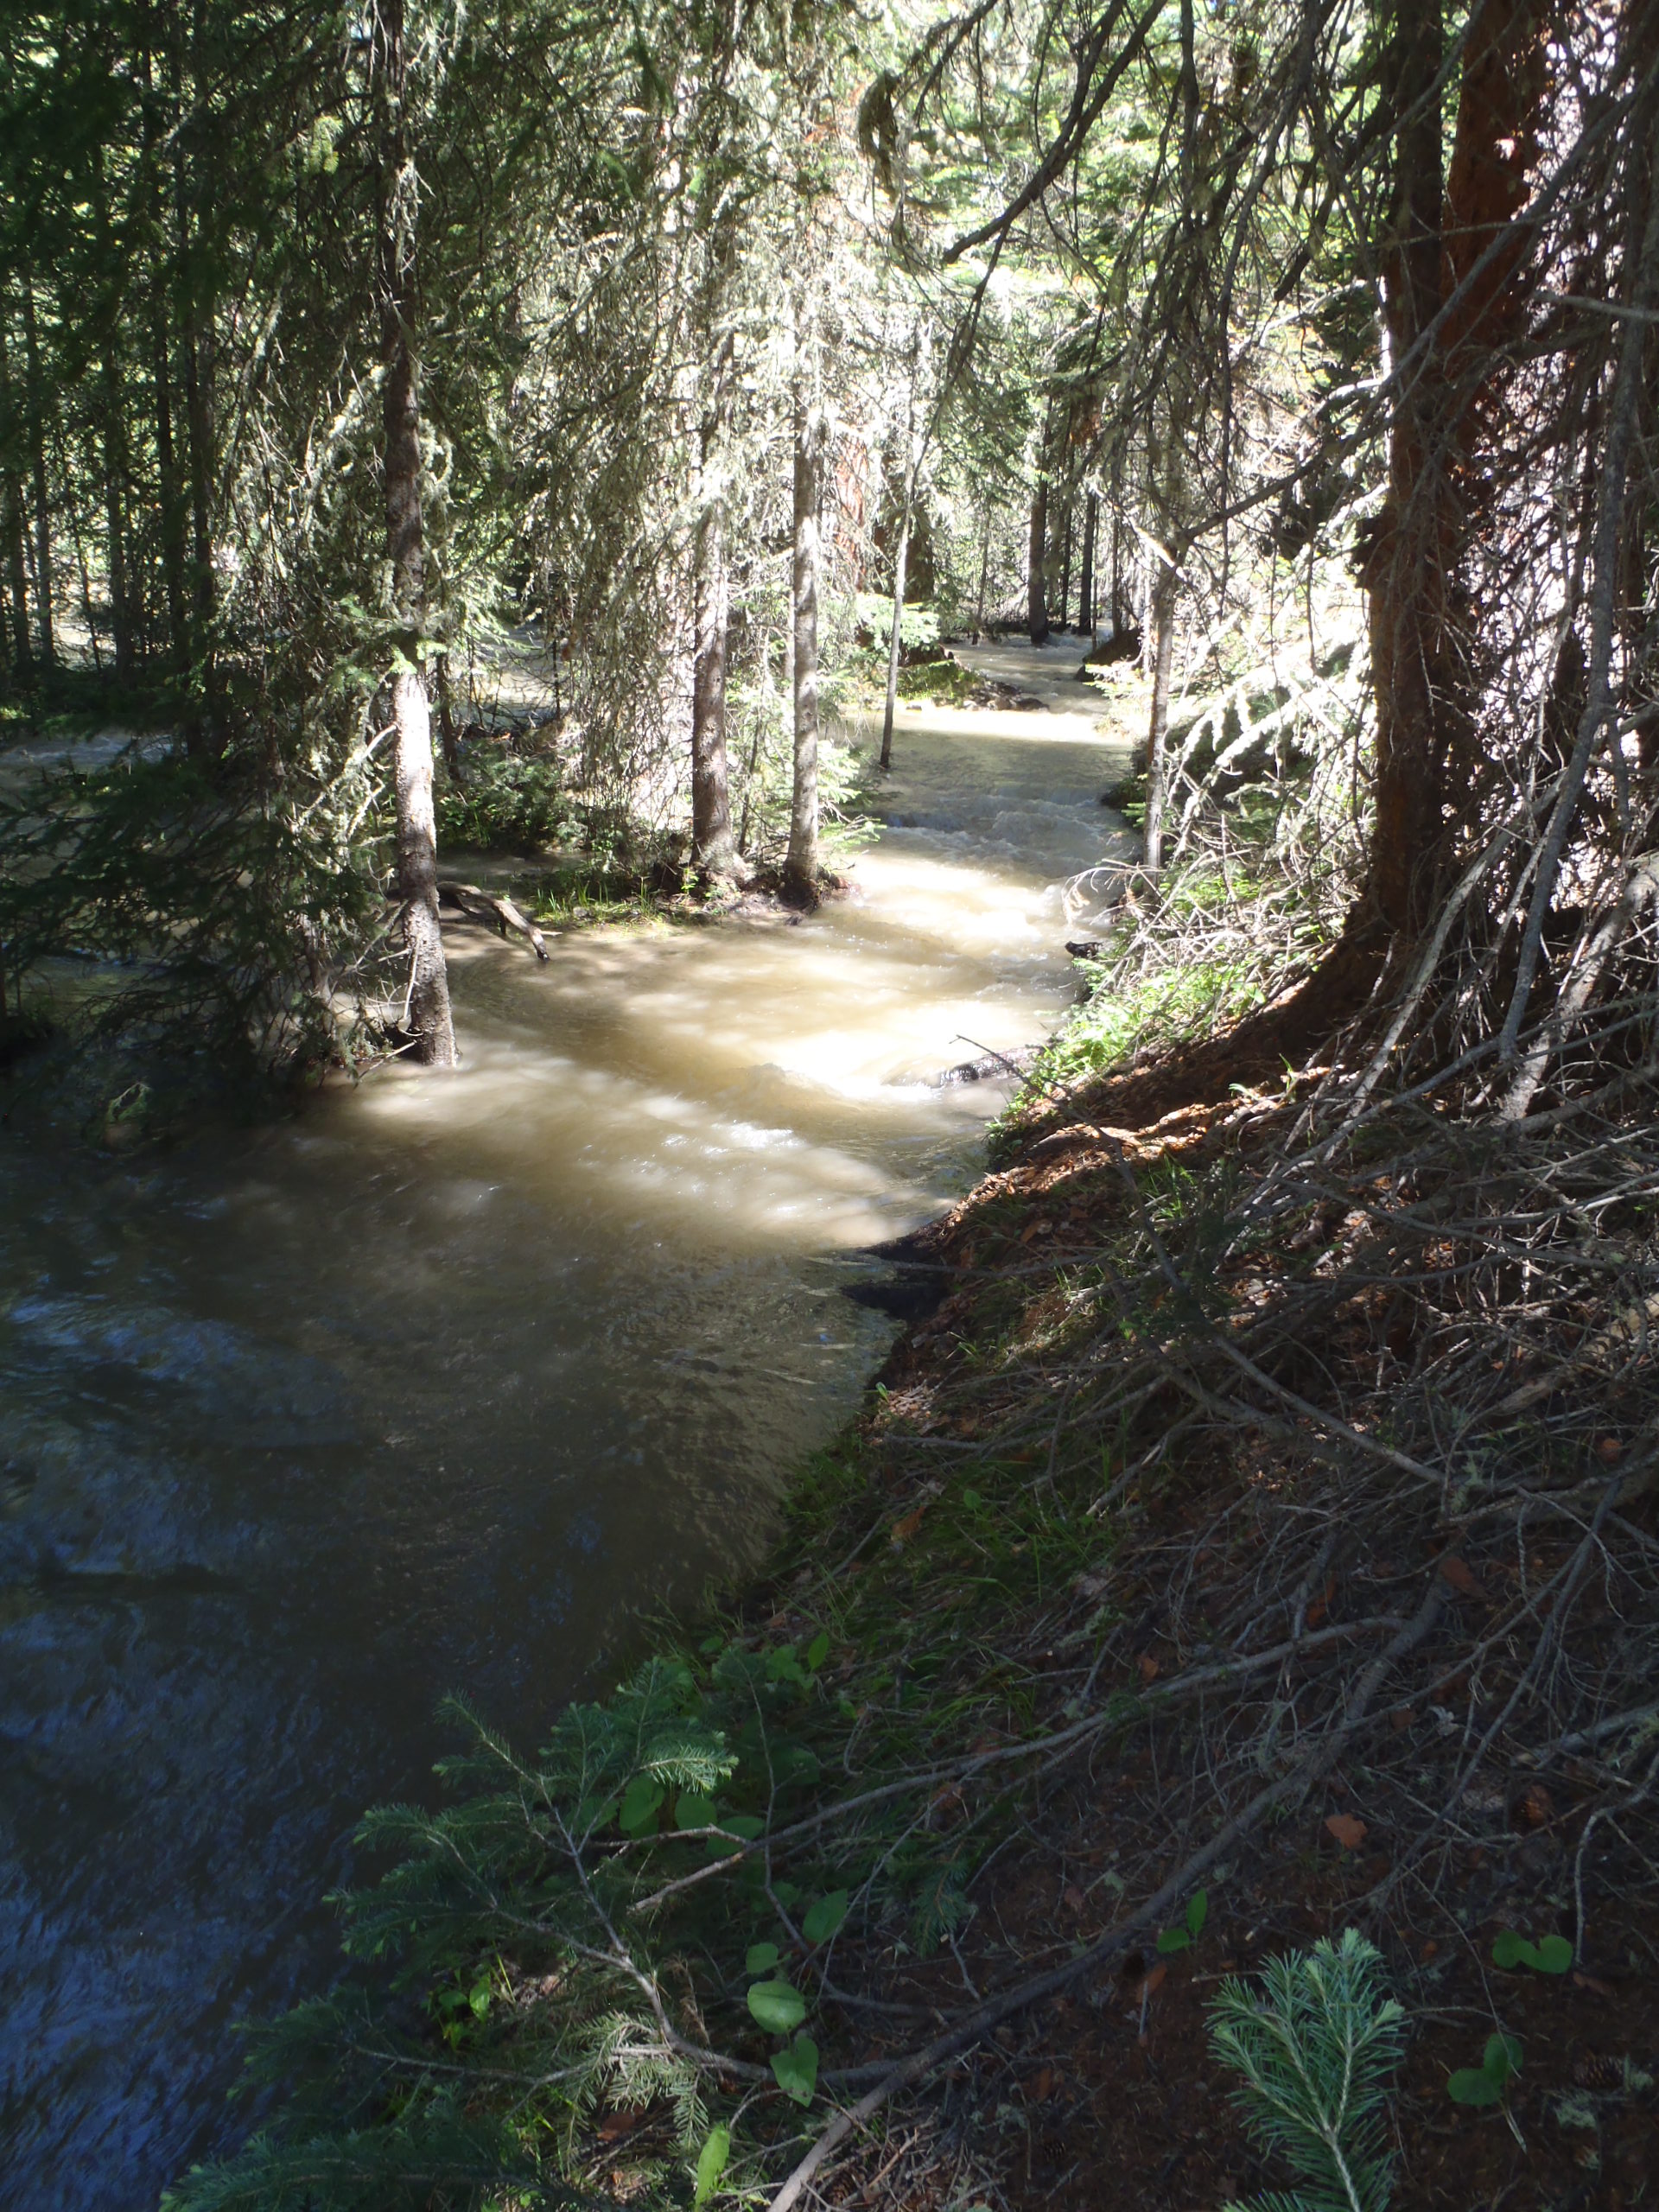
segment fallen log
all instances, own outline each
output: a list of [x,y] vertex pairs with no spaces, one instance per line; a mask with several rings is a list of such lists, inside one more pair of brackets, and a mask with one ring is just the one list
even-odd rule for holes
[[447,901],[473,919],[493,922],[504,938],[511,930],[524,936],[534,948],[538,960],[545,962],[549,957],[543,932],[507,897],[475,886],[443,879],[435,886],[441,901]]

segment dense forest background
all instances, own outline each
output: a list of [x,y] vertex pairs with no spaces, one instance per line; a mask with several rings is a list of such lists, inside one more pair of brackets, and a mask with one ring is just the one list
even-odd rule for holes
[[[1141,627],[1152,698],[1146,854],[1161,861],[1168,689],[1236,684],[1231,715],[1186,765],[1261,753],[1330,767],[1363,855],[1344,956],[1472,940],[1436,1037],[1497,1029],[1511,1068],[1554,929],[1580,927],[1606,968],[1603,904],[1639,843],[1650,352],[1649,54],[1639,10],[1292,9],[812,10],[313,12],[160,5],[14,13],[8,24],[0,433],[11,714],[36,714],[68,673],[98,675],[182,736],[10,817],[3,931],[10,988],[53,950],[96,941],[143,968],[111,1015],[270,1068],[348,1058],[365,1041],[341,1011],[391,1003],[420,1057],[452,1054],[435,907],[430,719],[440,733],[440,817],[604,838],[674,828],[677,856],[706,880],[774,855],[798,896],[816,882],[817,696],[898,595],[958,632],[1024,605],[1030,626]],[[527,636],[555,670],[557,711],[510,758],[480,706],[479,669]],[[380,892],[392,865],[400,903],[389,934]]]
[[[1186,1909],[1209,1870],[1349,1758],[1389,1675],[1424,1670],[1392,1710],[1469,1713],[1398,1789],[1399,1849],[1364,1907],[1378,1936],[1484,1762],[1510,1761],[1497,1825],[1555,1832],[1521,1783],[1566,1758],[1581,1968],[1585,1867],[1650,1794],[1654,1422],[1639,1370],[1649,1329],[1659,701],[1659,13],[1543,0],[982,0],[969,7],[413,5],[303,10],[216,0],[12,9],[0,31],[0,499],[8,727],[132,730],[114,756],[5,783],[0,823],[0,962],[9,1052],[30,1041],[67,957],[105,963],[73,1024],[86,1047],[182,1078],[280,1085],[386,1054],[454,1060],[439,906],[448,846],[567,846],[705,906],[750,887],[806,905],[827,889],[823,826],[857,796],[830,715],[860,687],[887,710],[934,639],[1001,626],[1138,659],[1147,718],[1132,804],[1143,849],[1093,950],[1096,999],[1007,1141],[1105,1160],[1127,1181],[1018,1393],[972,1416],[1012,1516],[1084,1477],[1150,1518],[1114,1538],[1174,1622],[1207,1585],[1210,1630],[1332,1639],[1298,1719],[1243,1688],[1224,1753],[1162,1714],[1224,1663],[1124,1642],[1116,1705],[1096,1685],[1128,1616],[1080,1609],[1107,1641],[1069,1699],[967,1749],[965,1691],[883,1739],[895,1779],[819,1804],[860,1709],[821,1676],[831,1638],[745,1630],[657,1661],[615,1701],[572,1713],[535,1765],[479,1732],[453,1815],[386,1816],[398,1871],[353,1908],[359,1956],[403,1955],[437,2025],[347,2003],[308,2010],[267,2051],[271,2075],[314,2084],[302,2119],[188,2186],[188,2203],[529,2202],[618,2170],[672,2196],[775,2187],[786,2212],[875,2113],[1013,2016]],[[953,2015],[892,1977],[963,1923],[970,1861],[932,1807],[896,1840],[874,1806],[987,1774],[1173,1726],[1162,1827],[1108,1929]],[[1195,1534],[1149,1502],[1170,1429],[1293,1471]],[[1148,1199],[1127,1133],[1276,1084],[1272,1110]],[[1341,1571],[1367,1547],[1414,1587],[1322,1629]],[[775,1934],[734,1952],[715,1893],[772,1913]],[[1471,2102],[1510,2111],[1507,2046],[1489,2049]],[[1179,979],[1199,976],[1208,1035],[1181,1028]],[[833,2016],[822,2075],[798,1982]],[[867,1599],[817,1596],[855,1638]],[[992,1789],[963,1835],[1007,1818]],[[503,705],[526,669],[543,705]]]

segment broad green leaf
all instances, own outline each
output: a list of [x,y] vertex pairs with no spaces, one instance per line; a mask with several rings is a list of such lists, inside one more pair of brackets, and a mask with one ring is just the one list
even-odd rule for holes
[[807,1679],[792,1646],[783,1646],[769,1653],[766,1663],[766,1680],[775,1682],[786,1680],[803,1686]]
[[830,1651],[830,1639],[827,1632],[821,1631],[808,1647],[805,1655],[805,1663],[808,1669],[814,1672],[823,1666]]
[[719,1825],[735,1835],[746,1840],[755,1840],[764,1833],[766,1823],[760,1816],[743,1814],[722,1814],[717,1816]]
[[475,2018],[483,2018],[489,2009],[493,1993],[491,1981],[488,1976],[480,1978],[471,1989],[467,2002]]
[[746,1969],[752,1975],[765,1975],[778,1965],[780,1955],[779,1946],[772,1942],[761,1942],[750,1946],[746,1955]]
[[682,1831],[708,1827],[717,1824],[718,1817],[713,1799],[694,1791],[681,1794],[677,1810],[677,1826]]
[[792,2100],[804,2106],[810,2101],[816,2084],[819,2057],[816,2043],[808,2036],[802,2034],[772,2059],[772,2069],[779,2086]]
[[799,2027],[806,2014],[806,2005],[799,1992],[785,1981],[775,1979],[757,1982],[747,1990],[747,2003],[752,2016],[762,2028],[775,2034],[788,2035]]
[[1503,2082],[1496,2080],[1483,2069],[1460,2069],[1450,2076],[1446,2085],[1448,2094],[1454,2101],[1471,2107],[1484,2107],[1497,2104],[1503,2094]]
[[640,1774],[632,1781],[624,1794],[618,1821],[624,1834],[634,1837],[643,1834],[652,1827],[665,1796],[664,1787],[654,1777]]
[[1493,1942],[1492,1955],[1495,1965],[1505,1971],[1512,1969],[1526,1959],[1533,1947],[1516,1931],[1505,1928],[1498,1935]]
[[1489,2038],[1484,2052],[1483,2065],[1485,2071],[1501,2084],[1507,2082],[1511,2075],[1520,2070],[1522,2060],[1522,2046],[1516,2039],[1500,2031]]
[[694,2212],[699,2212],[717,2187],[728,2161],[731,2141],[730,2130],[723,2126],[717,2126],[712,2130],[701,2149],[696,2164],[694,2199]]
[[803,1932],[810,1943],[816,1945],[824,1942],[836,1934],[844,1922],[849,1907],[849,1893],[844,1889],[830,1892],[818,1898],[808,1910],[802,1923]]
[[1169,1955],[1183,1951],[1191,1946],[1192,1936],[1185,1929],[1163,1930],[1157,1937],[1155,1948],[1161,1955]]
[[1188,1932],[1194,1940],[1202,1933],[1206,1922],[1208,1907],[1207,1891],[1201,1889],[1190,1899],[1185,1913],[1185,1923]]
[[1538,1971],[1556,1975],[1567,1974],[1573,1963],[1573,1949],[1570,1942],[1557,1933],[1544,1936],[1533,1949],[1533,1957],[1529,1961]]

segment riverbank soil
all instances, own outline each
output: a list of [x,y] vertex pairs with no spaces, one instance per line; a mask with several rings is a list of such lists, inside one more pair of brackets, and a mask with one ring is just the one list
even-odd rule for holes
[[[937,2027],[1003,2011],[1001,2024],[939,2068],[886,2140],[892,2175],[870,2149],[816,2183],[836,2203],[944,2202],[943,2163],[969,2152],[1011,2206],[1205,2208],[1295,2178],[1248,2138],[1208,2039],[1206,2010],[1223,1979],[1355,1926],[1378,1946],[1408,2024],[1407,2055],[1389,2117],[1399,2206],[1623,2209],[1650,2201],[1659,2160],[1659,1936],[1656,1398],[1637,1280],[1651,1237],[1643,1192],[1659,1160],[1647,1093],[1616,1083],[1583,1109],[1494,1134],[1425,1108],[1382,1110],[1344,1128],[1313,1068],[1260,1089],[1192,1083],[1191,1057],[1051,1107],[969,1198],[906,1253],[949,1292],[894,1349],[863,1425],[833,1545],[818,1528],[813,1555],[846,1563],[781,1587],[767,1632],[789,1635],[836,1611],[850,1696],[874,1738],[902,1712],[951,1774],[928,1804],[944,1931],[888,1955],[884,1993]],[[1499,2031],[1519,2044],[1519,2070],[1484,2109],[1447,2093]],[[1493,1959],[1505,1932],[1541,1944],[1552,1971]],[[921,2038],[899,2023],[859,2048],[899,2055]],[[1022,2005],[1045,1976],[1066,1986]]]

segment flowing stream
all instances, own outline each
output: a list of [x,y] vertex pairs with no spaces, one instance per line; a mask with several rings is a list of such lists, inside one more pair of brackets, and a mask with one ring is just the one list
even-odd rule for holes
[[904,715],[883,834],[854,866],[856,893],[808,918],[569,936],[546,964],[474,928],[449,938],[464,1070],[453,1079],[390,1073],[321,1100],[296,1123],[133,1162],[53,1153],[0,1131],[0,2193],[11,2212],[145,2212],[185,2162],[235,2140],[250,2117],[223,2100],[239,2063],[231,2028],[327,1981],[337,1938],[321,1895],[351,1873],[353,1817],[377,1797],[430,1791],[439,1695],[455,1687],[526,1743],[566,1698],[612,1680],[637,1611],[688,1599],[761,1555],[786,1471],[851,1413],[893,1326],[838,1294],[875,1269],[866,1248],[913,1227],[969,1185],[1006,1083],[931,1084],[941,1069],[1043,1037],[1076,995],[1060,885],[1113,843],[1099,792],[1122,760],[1078,715]]

